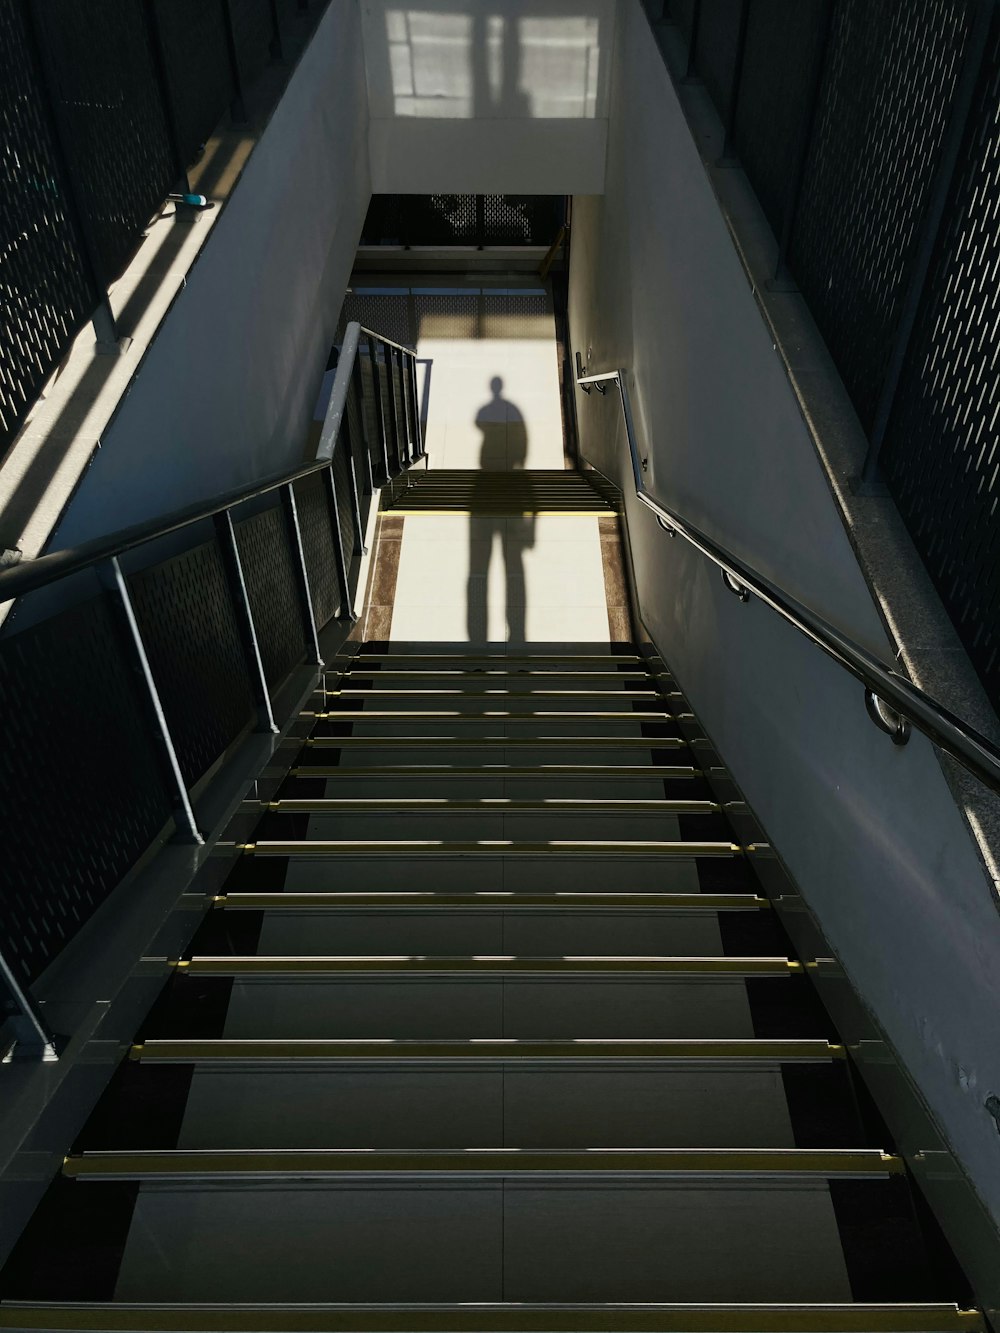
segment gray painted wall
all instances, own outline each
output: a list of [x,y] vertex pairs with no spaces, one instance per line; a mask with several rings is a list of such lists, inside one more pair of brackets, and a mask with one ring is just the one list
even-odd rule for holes
[[[702,557],[661,531],[649,513],[632,501],[627,513],[643,619],[794,876],[856,987],[882,1024],[996,1220],[1000,1221],[1000,1137],[983,1099],[1000,1088],[1000,921],[993,892],[929,743],[919,736],[899,750],[866,719],[861,686],[762,606],[740,604]],[[575,201],[570,300],[571,340],[595,371],[629,367],[638,434],[650,457],[649,486],[661,497],[870,648],[888,657],[888,645],[790,385],[764,325],[640,6],[624,5],[620,14],[612,88],[606,194]],[[625,481],[626,458],[614,398],[577,395],[583,455]]]
[[327,12],[179,296],[130,387],[50,545],[53,550],[137,522],[294,464],[300,459],[371,192],[367,140],[367,104],[358,0],[335,0]]
[[370,155],[373,190],[377,193],[479,192],[544,193],[588,193],[603,190],[608,100],[617,0],[491,0],[489,6],[463,0],[426,0],[401,7],[392,0],[361,0],[370,119]]

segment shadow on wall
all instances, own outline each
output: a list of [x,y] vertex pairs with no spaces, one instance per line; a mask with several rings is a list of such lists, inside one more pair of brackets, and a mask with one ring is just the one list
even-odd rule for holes
[[613,0],[583,0],[571,5],[561,0],[495,0],[491,3],[440,3],[405,6],[386,0],[371,0],[365,7],[365,43],[372,117],[408,117],[466,119],[591,119],[607,115],[608,58],[614,15]]
[[502,396],[503,379],[495,375],[490,384],[492,398],[477,411],[475,422],[482,435],[479,468],[472,490],[471,500],[469,568],[467,599],[467,630],[469,639],[475,641],[489,639],[488,576],[495,546],[499,545],[505,578],[505,605],[508,641],[524,642],[526,597],[524,555],[535,543],[535,515],[532,511],[514,515],[489,515],[492,473],[525,470],[528,438],[524,416],[517,407]]

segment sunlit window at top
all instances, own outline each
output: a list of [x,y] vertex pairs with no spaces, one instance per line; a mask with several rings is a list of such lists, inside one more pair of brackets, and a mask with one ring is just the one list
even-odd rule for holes
[[601,23],[595,15],[564,17],[517,17],[489,13],[486,5],[475,5],[469,15],[423,8],[387,9],[385,19],[394,115],[431,118],[591,118],[603,114],[601,80]]

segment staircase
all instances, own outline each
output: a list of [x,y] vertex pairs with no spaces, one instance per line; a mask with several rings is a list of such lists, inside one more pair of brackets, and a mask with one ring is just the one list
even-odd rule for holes
[[333,666],[308,718],[309,737],[198,933],[3,1274],[3,1329],[214,1330],[511,1330],[675,1330],[679,1333],[933,1333],[983,1327],[979,1312],[959,1309],[899,1157],[894,1155],[782,930],[674,718],[686,708],[662,664],[623,644],[469,645],[460,656],[434,645],[368,644]]

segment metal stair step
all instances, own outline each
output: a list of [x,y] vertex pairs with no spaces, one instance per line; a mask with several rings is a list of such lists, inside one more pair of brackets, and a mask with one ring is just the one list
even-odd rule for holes
[[329,857],[404,858],[422,857],[451,858],[459,857],[552,858],[578,857],[612,859],[627,857],[683,859],[742,856],[742,848],[737,844],[726,842],[646,841],[556,841],[529,843],[499,839],[464,842],[452,842],[407,840],[335,841],[317,840],[259,841],[241,846],[243,854],[258,857],[323,858]]
[[[770,909],[769,900],[749,894],[724,894],[559,892],[548,894],[485,891],[476,893],[408,892],[317,892],[230,892],[214,898],[213,907],[229,911],[234,910],[325,913],[343,911],[447,911],[573,912],[588,911],[606,912],[632,909],[673,913],[762,912]],[[191,894],[193,901],[204,901]]]
[[702,980],[759,977],[787,978],[801,974],[804,966],[798,961],[780,957],[582,956],[543,957],[504,956],[447,957],[388,955],[315,956],[234,955],[198,955],[171,965],[184,976],[230,976],[268,978],[300,977],[307,978],[372,977],[395,978],[431,977],[442,978],[585,978],[595,983],[605,980],[696,978]]
[[986,1323],[980,1311],[946,1303],[702,1304],[470,1304],[365,1305],[347,1304],[51,1303],[7,1301],[0,1303],[0,1327],[13,1333],[232,1333],[984,1333]]

